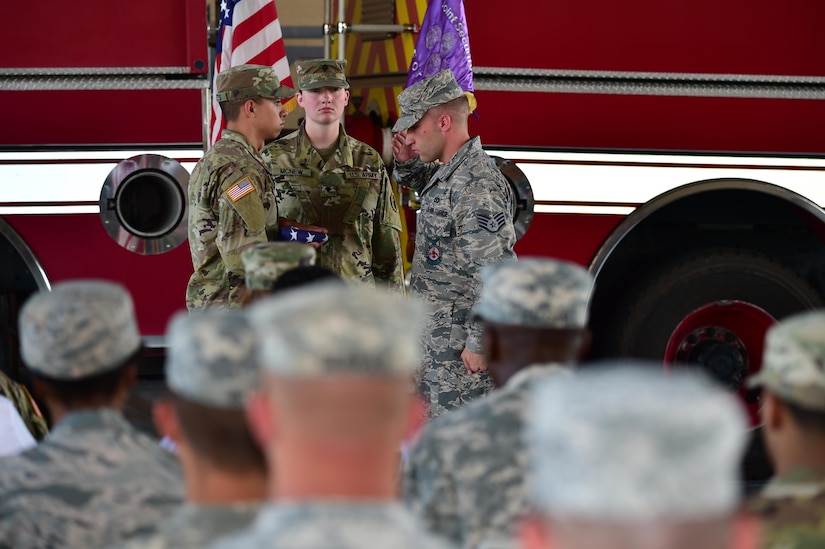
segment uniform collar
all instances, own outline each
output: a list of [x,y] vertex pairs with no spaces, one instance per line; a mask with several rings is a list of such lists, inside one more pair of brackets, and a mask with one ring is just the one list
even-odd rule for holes
[[560,363],[554,363],[546,364],[533,364],[521,369],[515,374],[505,383],[505,387],[509,389],[514,389],[532,384],[535,380],[547,378],[559,374],[566,375],[570,375],[570,368]]
[[320,169],[333,169],[339,167],[350,167],[354,166],[353,152],[346,134],[343,125],[339,123],[339,134],[337,148],[335,152],[326,163],[314,147],[313,147],[305,133],[305,122],[302,122],[297,133],[297,156],[303,159],[301,162],[306,165],[316,167]]
[[261,158],[260,154],[242,133],[232,130],[228,129],[224,129],[221,136],[223,139],[227,139],[239,143],[245,147],[251,154],[257,158]]
[[394,501],[357,502],[353,501],[327,501],[322,500],[301,502],[280,501],[276,503],[270,503],[264,506],[259,515],[258,521],[267,525],[281,523],[286,525],[293,524],[306,520],[316,521],[319,516],[328,516],[340,519],[350,517],[355,520],[373,519],[388,523],[408,522],[412,526],[414,521],[404,506]]
[[799,498],[811,498],[825,493],[825,468],[798,467],[780,476],[775,477],[769,481],[760,496],[766,499],[782,499],[790,497]]
[[110,408],[99,408],[72,412],[64,416],[62,420],[58,423],[49,436],[55,436],[83,431],[94,431],[109,428],[131,430],[132,428],[120,412]]
[[471,153],[482,150],[480,136],[475,136],[462,145],[451,159],[446,163],[441,165],[433,177],[443,181],[450,177],[453,173],[465,160]]

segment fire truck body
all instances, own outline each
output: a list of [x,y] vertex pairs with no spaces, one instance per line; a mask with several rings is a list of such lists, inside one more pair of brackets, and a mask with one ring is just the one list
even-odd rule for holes
[[18,309],[29,293],[63,280],[82,278],[108,279],[124,284],[134,297],[140,329],[148,346],[160,345],[170,314],[183,307],[183,294],[192,266],[186,239],[186,187],[189,172],[202,153],[208,66],[206,4],[201,0],[145,0],[123,3],[103,3],[90,0],[69,3],[49,0],[16,6],[5,32],[11,46],[0,55],[0,244],[0,293],[5,334],[0,364],[14,372],[16,361],[15,328]]

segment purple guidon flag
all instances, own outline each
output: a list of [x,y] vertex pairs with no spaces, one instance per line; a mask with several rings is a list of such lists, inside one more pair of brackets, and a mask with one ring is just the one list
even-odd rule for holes
[[430,0],[427,9],[410,65],[406,86],[408,87],[441,71],[448,68],[452,70],[461,89],[470,93],[474,92],[472,69],[472,63],[463,0]]

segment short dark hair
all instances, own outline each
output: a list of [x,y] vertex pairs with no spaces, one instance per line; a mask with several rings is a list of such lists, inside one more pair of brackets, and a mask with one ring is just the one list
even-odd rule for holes
[[256,104],[260,104],[262,98],[258,96],[253,98],[241,98],[223,102],[219,104],[225,120],[228,122],[237,120],[239,118],[241,110],[246,101],[252,99]]
[[30,370],[31,376],[34,381],[39,382],[48,387],[58,401],[67,408],[74,408],[89,402],[104,400],[110,400],[114,398],[121,384],[123,378],[131,366],[135,365],[138,357],[142,353],[140,348],[115,367],[102,373],[75,379],[58,379]]
[[256,443],[247,425],[244,410],[220,409],[195,402],[170,391],[170,399],[176,411],[180,425],[188,442],[197,454],[208,460],[221,470],[241,473],[253,468],[260,471],[266,471],[266,461],[263,453]]
[[825,437],[825,412],[809,409],[787,401],[780,399],[783,405],[788,409],[793,420],[803,431],[820,433]]
[[332,270],[316,265],[311,266],[301,266],[290,269],[282,273],[274,282],[271,288],[271,293],[274,294],[291,288],[295,288],[313,283],[325,281],[337,281],[343,283],[343,279]]

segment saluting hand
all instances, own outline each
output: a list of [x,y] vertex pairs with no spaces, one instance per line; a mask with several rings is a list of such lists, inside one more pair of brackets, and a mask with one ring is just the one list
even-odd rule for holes
[[406,139],[406,131],[397,132],[393,137],[391,146],[394,158],[398,162],[405,162],[411,159],[415,156],[410,145],[407,144]]

